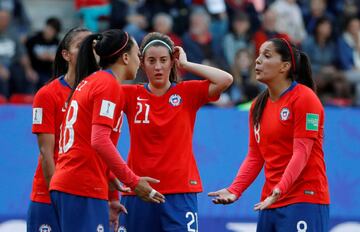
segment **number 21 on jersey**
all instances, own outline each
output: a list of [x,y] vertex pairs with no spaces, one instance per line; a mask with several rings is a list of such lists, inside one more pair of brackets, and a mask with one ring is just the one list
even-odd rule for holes
[[135,124],[139,124],[143,123],[144,124],[148,124],[150,123],[149,118],[150,105],[146,103],[142,102],[137,102],[137,112],[134,118],[134,122]]

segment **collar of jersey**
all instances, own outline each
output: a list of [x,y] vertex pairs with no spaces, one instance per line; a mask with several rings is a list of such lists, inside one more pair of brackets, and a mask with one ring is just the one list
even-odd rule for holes
[[293,81],[289,87],[282,93],[281,93],[280,97],[281,97],[295,88],[295,87],[298,83],[295,81]]
[[66,82],[64,78],[66,77],[63,75],[62,74],[59,78],[59,80],[62,85],[71,89],[71,86]]
[[[145,89],[150,93],[152,93],[149,87],[149,83],[145,83],[144,86]],[[171,83],[171,85],[169,89],[168,88],[167,92],[171,89],[176,86],[176,83]]]
[[110,74],[115,78],[116,78],[116,77],[111,69],[105,69],[101,71],[104,71]]

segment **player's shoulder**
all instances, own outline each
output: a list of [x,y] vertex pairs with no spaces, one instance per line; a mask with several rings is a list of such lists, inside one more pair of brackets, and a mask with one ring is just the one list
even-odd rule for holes
[[318,98],[314,90],[307,86],[302,84],[298,83],[296,87],[295,88],[294,94],[297,98],[309,100],[313,99],[314,101],[318,100]]
[[57,90],[61,88],[61,84],[58,78],[55,79],[41,87],[37,92],[35,95],[35,98],[39,98],[40,97],[56,95]]

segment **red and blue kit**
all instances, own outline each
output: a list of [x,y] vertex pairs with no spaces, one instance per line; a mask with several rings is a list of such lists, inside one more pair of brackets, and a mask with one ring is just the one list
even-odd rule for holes
[[202,186],[192,147],[193,133],[196,114],[199,108],[210,101],[217,100],[208,98],[209,81],[186,81],[177,84],[173,84],[167,92],[161,96],[157,96],[151,93],[147,85],[123,85],[125,97],[125,105],[124,110],[128,120],[131,138],[131,142],[128,160],[129,167],[139,176],[150,176],[160,180],[160,183],[152,186],[157,190],[163,194],[201,192]]
[[100,156],[91,146],[91,137],[92,125],[96,124],[107,126],[112,128],[111,139],[116,146],[119,136],[122,121],[122,111],[124,103],[122,90],[121,87],[112,74],[106,71],[98,71],[83,80],[77,87],[69,104],[67,113],[63,120],[61,138],[59,144],[60,148],[58,161],[55,173],[51,181],[50,190],[55,190],[79,196],[108,200],[108,185],[109,169]]
[[[242,166],[237,177],[229,189],[232,192],[240,196],[264,165],[266,180],[262,192],[261,201],[265,200],[272,192],[275,187],[281,188],[281,197],[272,205],[268,208],[276,208],[296,203],[303,203],[326,204],[330,203],[324,158],[322,146],[323,142],[324,116],[324,110],[321,103],[315,93],[309,88],[301,84],[294,82],[290,88],[275,102],[268,99],[259,124],[253,125],[250,114],[250,136],[249,153]],[[300,154],[295,158],[302,162],[290,162],[295,155],[294,151],[297,139],[309,139],[313,141],[313,146],[306,161],[303,157],[307,152]],[[304,163],[304,167],[300,173],[294,174],[297,178],[291,178],[291,175],[287,175],[298,168],[299,163]],[[241,175],[245,173],[254,173],[250,175]],[[284,173],[288,180],[284,181]],[[252,170],[247,168],[252,167]],[[247,178],[241,179],[246,176]]]
[[[54,134],[56,144],[59,140],[60,136],[60,126],[66,110],[66,106],[65,104],[71,90],[71,88],[65,81],[63,75],[57,79],[54,80],[40,89],[35,96],[33,106],[32,132],[35,134],[47,133],[45,134]],[[40,155],[34,178],[31,196],[31,200],[35,202],[46,203],[50,204],[50,197],[47,185],[44,178],[41,163],[41,157]],[[58,147],[55,143],[54,158],[55,162],[56,162],[58,155]]]

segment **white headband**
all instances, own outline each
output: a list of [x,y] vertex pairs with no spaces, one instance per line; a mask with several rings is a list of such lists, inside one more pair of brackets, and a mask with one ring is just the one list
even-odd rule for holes
[[151,41],[143,48],[142,55],[143,55],[148,47],[153,44],[159,42],[157,43],[162,43],[164,45],[168,48],[171,53],[172,51],[172,50],[170,46],[165,42],[161,40],[157,39]]

